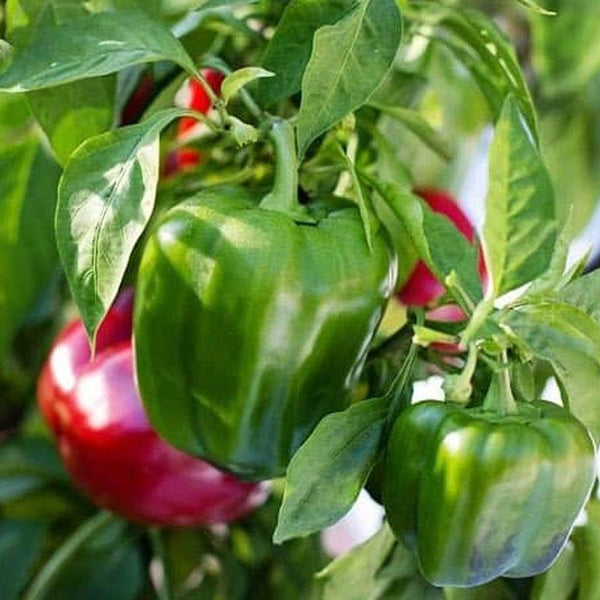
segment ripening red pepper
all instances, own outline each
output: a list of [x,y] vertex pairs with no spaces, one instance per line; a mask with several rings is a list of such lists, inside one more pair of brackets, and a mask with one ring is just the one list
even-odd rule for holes
[[203,461],[183,453],[159,438],[148,422],[134,379],[131,339],[132,293],[128,292],[120,296],[108,314],[99,332],[95,358],[91,359],[88,341],[81,320],[73,321],[59,334],[44,368],[38,386],[39,405],[46,420],[55,434],[62,459],[79,487],[98,504],[134,521],[170,526],[197,526],[220,522],[227,522],[245,515],[261,504],[267,495],[265,485],[243,482]]
[[192,170],[201,163],[203,158],[201,153],[196,149],[188,147],[182,147],[168,153],[162,172],[163,177],[171,177],[177,174]]
[[148,105],[151,97],[154,85],[154,80],[151,74],[145,74],[127,101],[122,111],[121,118],[121,125],[128,125],[138,122],[143,112]]
[[[443,295],[445,289],[442,283],[437,280],[435,276],[423,261],[419,261],[408,279],[404,284],[398,295],[401,302],[407,306],[430,306]],[[445,215],[455,224],[457,228],[471,244],[476,242],[474,228],[453,197],[445,191],[431,188],[416,188],[415,193],[426,201],[434,212]],[[484,285],[487,278],[487,273],[482,251],[479,255],[479,273]]]
[[[212,105],[211,100],[199,81],[195,79],[189,79],[187,83],[189,96],[184,102],[185,108],[189,108],[195,110],[204,114],[208,113]],[[201,74],[215,93],[220,95],[221,85],[225,76],[221,73],[212,69],[204,69]],[[192,128],[198,124],[197,120],[191,117],[184,117],[179,121],[178,128],[178,137],[184,137]]]

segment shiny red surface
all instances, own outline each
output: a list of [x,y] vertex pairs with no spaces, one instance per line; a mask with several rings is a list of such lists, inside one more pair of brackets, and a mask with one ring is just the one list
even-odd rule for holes
[[[63,408],[65,396],[71,392],[75,386],[79,371],[90,361],[91,351],[86,332],[81,319],[75,319],[65,326],[55,341],[51,352],[43,367],[38,383],[38,403],[43,414],[50,427],[55,430],[59,425],[57,415]],[[98,330],[96,341],[96,354],[120,342],[131,338],[132,328],[133,289],[127,289],[118,296]]]
[[[446,290],[423,261],[419,261],[408,279],[398,294],[400,301],[407,306],[427,306],[433,304]],[[473,227],[452,196],[445,191],[427,188],[415,189],[415,193],[425,200],[434,212],[445,215],[455,224],[457,228],[470,243],[475,243],[475,233]],[[479,251],[479,272],[481,279],[485,283],[487,276],[483,253]],[[461,320],[459,319],[447,319],[451,320]]]
[[[204,114],[208,113],[211,107],[211,100],[198,80],[194,79],[189,79],[190,93],[190,99],[188,107]],[[204,69],[201,73],[216,94],[220,94],[221,86],[224,76],[222,73],[211,69]],[[185,134],[199,122],[191,117],[184,117],[179,121],[178,130],[178,137]]]
[[42,373],[38,388],[38,398],[41,409],[56,437],[60,454],[67,468],[81,489],[98,504],[134,521],[171,526],[196,526],[230,521],[246,514],[261,504],[266,498],[266,488],[262,485],[243,482],[203,461],[180,452],[159,438],[148,422],[134,379],[131,339],[131,291],[119,298],[104,322],[95,358],[90,361],[90,351],[82,324],[79,320],[69,324],[58,337]]

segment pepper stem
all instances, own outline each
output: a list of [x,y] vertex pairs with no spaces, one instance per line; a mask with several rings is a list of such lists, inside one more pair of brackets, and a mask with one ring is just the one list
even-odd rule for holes
[[506,349],[502,353],[502,364],[499,370],[495,373],[489,390],[484,401],[484,409],[492,411],[504,416],[510,414],[514,414],[518,412],[518,407],[512,392],[507,354]]
[[270,133],[275,147],[275,157],[276,163],[274,184],[271,192],[264,197],[260,203],[260,208],[283,213],[290,216],[296,221],[314,223],[313,219],[308,215],[306,208],[299,203],[297,194],[298,186],[298,161],[294,131],[292,125],[286,120],[274,120]]
[[468,356],[463,370],[460,374],[447,376],[444,382],[443,387],[445,394],[446,401],[456,403],[465,406],[469,403],[472,393],[472,386],[471,382],[477,365],[478,350],[475,344],[470,344],[469,349]]

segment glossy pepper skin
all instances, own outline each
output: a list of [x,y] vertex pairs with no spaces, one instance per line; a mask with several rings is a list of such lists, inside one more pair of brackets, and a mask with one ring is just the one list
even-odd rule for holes
[[135,349],[138,379],[150,420],[163,437],[182,449],[189,451],[251,480],[282,476],[291,457],[324,415],[347,407],[347,391],[358,376],[369,345],[395,283],[397,262],[384,233],[378,233],[369,252],[358,208],[352,206],[317,216],[315,224],[300,223],[285,214],[259,206],[241,190],[206,192],[180,204],[164,216],[146,246],[139,273],[135,320]]
[[119,298],[102,325],[95,358],[90,360],[89,346],[83,325],[79,319],[68,325],[58,337],[43,371],[38,388],[39,403],[43,414],[56,437],[62,459],[78,486],[98,504],[133,521],[169,526],[199,526],[219,522],[227,522],[247,514],[264,501],[266,491],[263,486],[240,481],[205,462],[180,452],[159,438],[148,422],[134,380],[131,341],[131,292]]
[[474,587],[498,577],[528,577],[546,570],[559,554],[572,528],[574,522],[589,496],[595,477],[595,447],[590,435],[582,424],[560,407],[544,401],[519,405],[519,413],[502,418],[482,409],[466,409],[441,402],[427,401],[412,406],[402,413],[395,423],[389,440],[385,459],[384,500],[388,520],[396,535],[415,552],[424,577],[437,586]]

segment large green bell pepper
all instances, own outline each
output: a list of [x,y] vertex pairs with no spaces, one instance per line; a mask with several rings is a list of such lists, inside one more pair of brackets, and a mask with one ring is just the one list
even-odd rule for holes
[[262,479],[282,475],[291,457],[324,415],[347,407],[347,392],[357,377],[386,302],[393,291],[396,277],[396,258],[383,231],[374,236],[369,250],[358,208],[352,206],[323,213],[322,207],[314,214],[287,200],[278,207],[278,196],[295,184],[296,173],[284,172],[271,194],[259,205],[240,190],[205,191],[173,208],[160,220],[145,249],[139,274],[135,311],[135,347],[139,385],[152,424],[170,443],[249,479]]
[[519,405],[517,414],[501,416],[484,409],[468,409],[440,402],[428,401],[413,405],[400,415],[393,427],[385,456],[384,501],[389,522],[396,535],[415,552],[424,576],[435,585],[465,587],[479,585],[500,576],[526,577],[545,571],[558,555],[590,493],[595,477],[595,448],[591,437],[583,425],[562,408],[544,401]]

